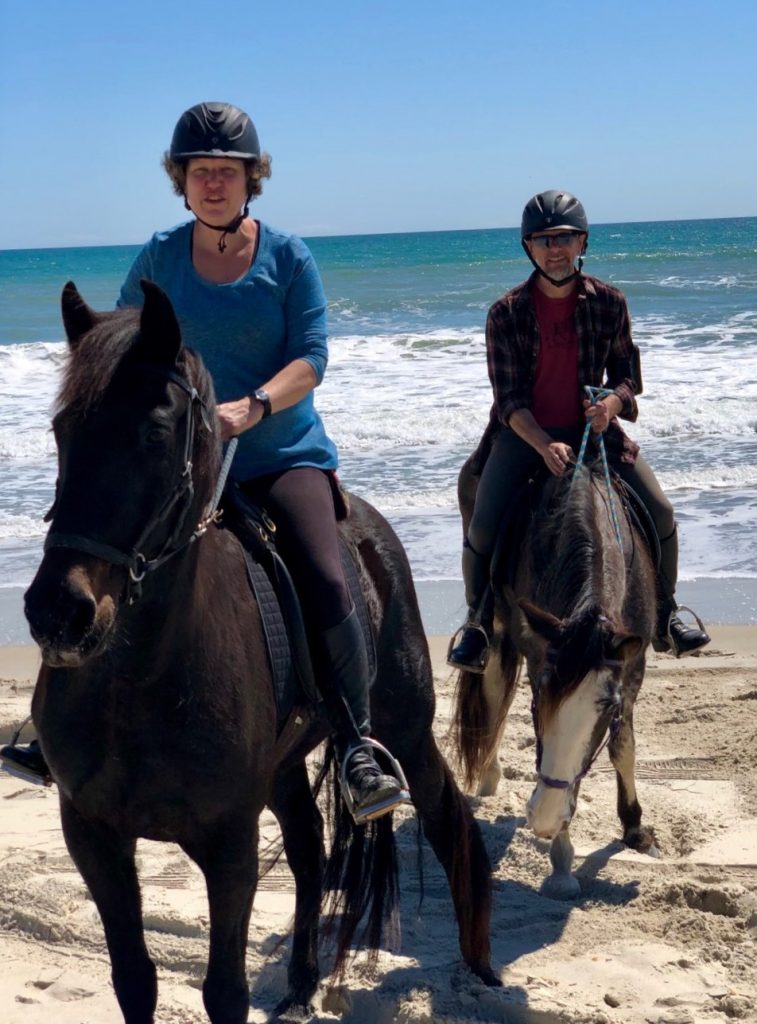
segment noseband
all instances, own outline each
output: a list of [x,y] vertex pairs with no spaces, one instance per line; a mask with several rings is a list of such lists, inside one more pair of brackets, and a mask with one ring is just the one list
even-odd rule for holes
[[[536,774],[539,781],[549,788],[565,790],[571,789],[586,776],[597,759],[609,742],[616,739],[619,735],[622,718],[623,705],[622,696],[616,703],[607,732],[602,742],[582,770],[571,780],[557,779],[544,774],[541,770],[541,766],[543,751],[543,745],[539,730],[539,720],[536,696],[534,692],[531,704],[531,709],[536,739]],[[539,686],[544,685],[548,680],[553,667],[556,656],[554,649],[550,646],[547,653],[547,665],[539,682]],[[616,667],[621,667],[623,661],[604,659],[601,666]]]
[[[174,371],[149,366],[144,368],[157,374],[181,388],[189,398],[185,412],[186,426],[183,467],[180,477],[162,505],[149,521],[131,550],[126,551],[83,535],[49,531],[44,542],[44,552],[56,548],[72,549],[92,555],[114,565],[122,566],[128,570],[126,589],[128,603],[133,603],[141,593],[140,585],[146,575],[154,571],[204,533],[215,515],[215,507],[204,515],[191,535],[184,541],[179,541],[194,494],[192,454],[196,429],[196,416],[199,411],[204,423],[207,410],[204,402],[195,387]],[[162,525],[180,502],[183,502],[177,521],[168,538],[154,557],[148,559],[143,550],[151,534]]]

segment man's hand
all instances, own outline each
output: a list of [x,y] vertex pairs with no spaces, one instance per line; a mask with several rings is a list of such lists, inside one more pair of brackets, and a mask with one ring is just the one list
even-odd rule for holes
[[593,404],[587,398],[583,402],[586,418],[591,424],[593,432],[599,434],[605,432],[611,420],[621,412],[623,406],[617,395],[611,394]]
[[551,473],[558,477],[562,476],[565,472],[567,468],[575,459],[573,449],[568,445],[558,441],[551,441],[541,453],[546,466]]

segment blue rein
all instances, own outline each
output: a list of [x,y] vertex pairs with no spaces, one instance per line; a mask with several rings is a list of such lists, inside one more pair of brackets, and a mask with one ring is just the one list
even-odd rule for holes
[[[612,522],[621,554],[623,551],[622,535],[619,522],[606,452],[604,433],[599,433],[598,438],[598,444],[601,454]],[[590,420],[586,425],[583,435],[573,479],[575,481],[578,471],[584,464],[586,450],[591,430]],[[597,399],[613,394],[612,389],[594,388],[587,385],[583,387],[592,405],[596,404]]]

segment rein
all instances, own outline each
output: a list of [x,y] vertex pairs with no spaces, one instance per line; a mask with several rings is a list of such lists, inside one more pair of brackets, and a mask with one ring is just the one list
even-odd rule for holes
[[[601,454],[611,516],[615,533],[621,553],[623,552],[623,541],[614,496],[614,490],[611,480],[605,445],[604,434],[600,433],[598,437],[598,446]],[[584,464],[585,455],[588,441],[591,431],[591,423],[587,422],[583,435],[571,487],[576,478],[578,471]],[[610,389],[596,388],[585,385],[584,389],[592,405],[596,403],[597,398],[605,397],[613,393]]]
[[[543,746],[539,731],[539,722],[536,695],[532,695],[531,710],[536,740],[536,758],[535,769],[538,780],[549,788],[565,790],[571,789],[587,775],[601,753],[611,740],[615,740],[619,734],[622,718],[623,703],[622,698],[616,704],[607,732],[602,741],[593,755],[579,773],[571,780],[558,779],[544,774],[541,770]],[[615,667],[623,666],[621,661],[606,659],[601,663],[606,666]],[[554,649],[550,648],[548,652],[548,664],[553,664],[555,655]],[[550,670],[548,666],[543,673],[540,685],[548,679]]]
[[[217,519],[216,511],[238,442],[235,437],[229,443],[214,495],[194,530],[186,540],[179,541],[194,494],[192,455],[196,430],[196,415],[199,409],[202,420],[206,422],[207,407],[196,388],[174,371],[147,367],[150,371],[159,374],[182,389],[189,398],[185,414],[187,422],[183,460],[184,466],[178,481],[159,509],[148,522],[131,550],[126,551],[83,535],[49,531],[44,543],[44,552],[54,548],[72,549],[92,555],[114,565],[122,566],[128,570],[126,590],[128,604],[133,604],[141,594],[141,584],[145,577],[156,570],[203,535],[211,523]],[[142,551],[151,534],[168,518],[181,500],[183,505],[174,528],[159,552],[150,559]]]

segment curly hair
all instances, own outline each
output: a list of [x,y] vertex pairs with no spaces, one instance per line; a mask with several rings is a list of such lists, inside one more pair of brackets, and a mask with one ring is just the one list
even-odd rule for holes
[[[264,152],[259,159],[245,160],[247,192],[251,199],[261,195],[263,188],[263,178],[271,178],[271,156]],[[184,197],[186,193],[186,162],[178,162],[173,160],[167,150],[162,159],[162,166],[171,181],[174,193],[178,196]]]

